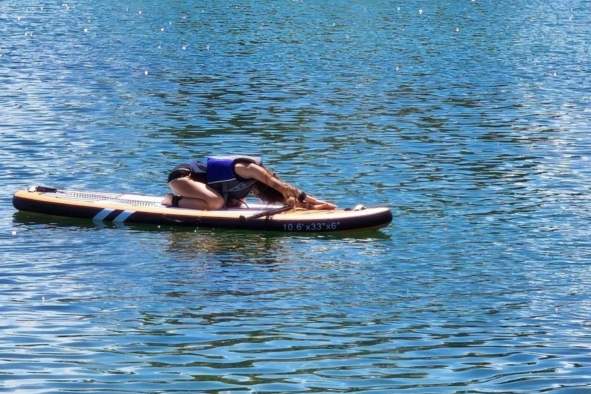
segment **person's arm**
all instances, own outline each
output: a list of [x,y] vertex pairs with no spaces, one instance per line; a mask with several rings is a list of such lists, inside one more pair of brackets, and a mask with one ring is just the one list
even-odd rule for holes
[[301,206],[308,209],[329,210],[336,209],[336,205],[335,205],[331,203],[320,200],[317,199],[309,195],[306,195],[306,198],[301,202]]
[[300,192],[298,189],[291,185],[280,180],[265,168],[254,163],[237,163],[234,167],[235,173],[239,176],[246,179],[254,179],[280,192],[285,197],[286,201],[290,198],[297,198]]
[[254,163],[237,163],[234,168],[235,173],[242,178],[250,179],[254,179],[280,192],[284,197],[287,204],[293,206],[301,206],[310,209],[335,209],[336,205],[319,200],[302,192],[295,187],[287,183],[282,181],[265,168]]

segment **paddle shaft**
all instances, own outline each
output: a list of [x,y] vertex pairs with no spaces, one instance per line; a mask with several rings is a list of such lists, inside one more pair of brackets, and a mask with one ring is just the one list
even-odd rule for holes
[[246,220],[254,219],[262,217],[266,217],[270,216],[290,210],[292,207],[288,205],[280,207],[274,208],[248,216],[241,216],[241,219]]

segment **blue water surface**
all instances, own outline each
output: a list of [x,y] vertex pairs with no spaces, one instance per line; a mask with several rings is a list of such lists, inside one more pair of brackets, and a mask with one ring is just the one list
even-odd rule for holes
[[[233,392],[591,393],[591,4],[587,0],[322,1],[299,0],[253,1],[90,1],[0,0],[0,392],[52,393]],[[359,203],[391,206],[395,221],[386,229],[324,235],[142,226],[97,226],[89,222],[15,212],[10,201],[14,191],[36,184],[83,189],[164,195],[166,174],[179,161],[214,153],[258,154],[285,179],[344,208]]]

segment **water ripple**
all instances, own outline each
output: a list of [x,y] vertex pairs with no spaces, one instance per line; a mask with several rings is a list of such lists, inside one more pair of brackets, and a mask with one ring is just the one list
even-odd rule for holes
[[[291,1],[279,2],[129,3],[103,2],[99,8],[87,1],[8,1],[0,2],[0,164],[0,254],[0,392],[346,392],[480,393],[585,392],[589,390],[590,237],[589,102],[589,15],[586,1],[559,3],[523,1],[500,5],[479,1],[432,4],[417,2],[340,3]],[[396,219],[388,229],[331,235],[287,235],[223,230],[101,226],[82,221],[13,212],[10,201],[13,190],[35,184],[161,194],[166,192],[165,175],[178,161],[213,153],[261,153],[268,164],[289,181],[343,206],[384,204],[393,207]]]

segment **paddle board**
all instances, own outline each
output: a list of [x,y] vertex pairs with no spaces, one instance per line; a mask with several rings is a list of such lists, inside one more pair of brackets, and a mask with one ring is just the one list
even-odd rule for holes
[[263,230],[276,230],[288,232],[322,232],[384,226],[392,221],[392,213],[388,207],[367,208],[360,206],[353,209],[319,210],[295,209],[285,210],[279,206],[252,204],[244,208],[232,208],[217,210],[199,210],[168,207],[161,204],[162,197],[133,194],[123,194],[59,189],[41,186],[34,186],[26,190],[18,190],[13,197],[13,206],[19,210],[69,217],[86,218],[98,222],[131,223],[143,223],[165,225],[182,225],[200,227],[218,227]]

